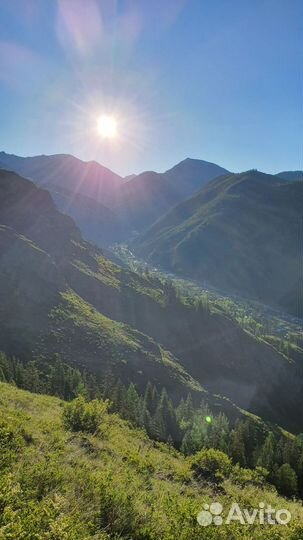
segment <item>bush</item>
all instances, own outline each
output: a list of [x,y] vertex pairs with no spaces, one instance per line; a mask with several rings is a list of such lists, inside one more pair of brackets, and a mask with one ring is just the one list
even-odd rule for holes
[[22,444],[21,438],[13,431],[11,429],[7,424],[1,423],[0,426],[0,471],[5,468],[9,466],[13,461],[15,457],[17,451],[18,451]]
[[103,401],[95,399],[87,403],[83,397],[84,396],[80,396],[64,407],[63,417],[65,428],[75,432],[82,431],[90,433],[94,433],[98,431],[103,418],[108,409],[108,401]]
[[133,534],[132,538],[137,538],[135,536],[137,516],[134,507],[134,499],[133,494],[129,492],[126,488],[118,490],[116,487],[104,486],[104,483],[100,503],[100,511],[98,521],[98,525],[101,530],[105,529],[117,534],[119,538],[127,534],[127,539]]
[[231,475],[231,480],[236,483],[244,487],[248,485],[263,486],[266,482],[267,478],[269,474],[268,470],[262,467],[257,467],[253,470],[240,467],[238,463],[237,465],[233,467]]
[[191,460],[191,468],[195,471],[195,476],[204,478],[211,481],[218,483],[222,481],[229,476],[232,468],[232,464],[230,458],[224,453],[218,450],[212,449],[204,449],[197,453]]

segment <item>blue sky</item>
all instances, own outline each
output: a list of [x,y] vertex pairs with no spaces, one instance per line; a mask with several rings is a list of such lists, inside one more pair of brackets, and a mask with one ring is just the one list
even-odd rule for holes
[[[302,168],[303,77],[302,72],[303,32],[303,0],[113,0],[0,0],[0,147],[5,151],[22,155],[71,153],[85,160],[95,159],[123,175],[149,169],[164,171],[187,156],[215,162],[233,171],[255,168],[269,172]],[[118,123],[118,137],[110,142],[100,138],[95,128],[99,114],[114,114]]]

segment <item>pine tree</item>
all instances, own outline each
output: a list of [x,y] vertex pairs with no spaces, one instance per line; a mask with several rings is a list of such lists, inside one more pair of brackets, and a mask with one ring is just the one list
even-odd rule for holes
[[208,434],[209,445],[214,448],[218,449],[226,453],[228,449],[229,429],[229,423],[228,419],[224,414],[220,413],[217,417],[213,417],[212,422],[209,427]]
[[111,400],[112,404],[112,409],[114,412],[118,412],[124,418],[128,418],[127,396],[127,392],[125,387],[120,379],[119,379],[112,390]]
[[146,387],[145,393],[144,396],[144,409],[150,413],[150,414],[154,414],[155,410],[154,411],[153,394],[153,387],[150,381],[149,381]]
[[101,385],[101,392],[103,399],[108,399],[112,402],[112,394],[114,389],[116,385],[116,381],[113,374],[112,370],[110,366],[107,366],[105,373],[105,375]]
[[191,426],[193,422],[194,414],[194,410],[193,406],[192,397],[190,393],[189,393],[182,407],[182,418],[180,418],[180,422],[182,426],[182,429],[185,429]]
[[272,432],[270,432],[265,440],[265,441],[261,449],[258,460],[258,466],[260,466],[266,469],[270,472],[272,472],[275,461],[275,445],[276,445],[274,436]]
[[55,355],[54,362],[50,369],[48,380],[48,385],[49,393],[58,397],[65,398],[66,394],[65,389],[65,377],[64,366],[62,361],[59,356],[60,355]]
[[276,483],[278,489],[280,493],[286,496],[290,497],[296,495],[298,491],[298,479],[296,473],[291,466],[287,462],[281,466],[277,472]]
[[234,463],[238,463],[241,467],[246,467],[245,445],[244,443],[242,431],[236,427],[230,434],[230,439],[229,452],[232,459]]
[[131,383],[127,391],[127,404],[128,418],[131,422],[136,423],[140,422],[139,421],[139,405],[140,399],[136,389],[133,383]]
[[11,382],[13,379],[13,374],[11,362],[8,359],[4,353],[0,352],[0,370],[1,374],[0,376],[0,380],[4,382]]
[[180,441],[180,435],[175,413],[172,403],[169,399],[166,389],[162,389],[161,395],[158,407],[155,416],[159,423],[163,423],[164,430],[163,433],[163,440],[167,440],[169,435],[170,435],[175,442]]

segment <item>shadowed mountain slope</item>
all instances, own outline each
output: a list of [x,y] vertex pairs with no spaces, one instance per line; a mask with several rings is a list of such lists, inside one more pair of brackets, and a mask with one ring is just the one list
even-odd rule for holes
[[236,293],[285,310],[297,316],[302,316],[301,286],[302,242],[302,207],[303,185],[299,182],[285,182],[276,176],[268,175],[255,171],[221,177],[211,182],[196,195],[176,207],[134,242],[134,249],[142,256],[173,271],[210,284],[224,291]]

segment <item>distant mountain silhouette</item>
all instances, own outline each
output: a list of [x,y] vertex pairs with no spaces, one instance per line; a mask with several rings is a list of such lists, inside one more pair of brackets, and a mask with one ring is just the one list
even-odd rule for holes
[[23,176],[32,180],[38,185],[47,189],[52,192],[54,186],[57,192],[62,189],[66,190],[74,195],[83,195],[91,198],[105,205],[112,204],[115,199],[117,191],[123,183],[123,179],[118,175],[94,161],[85,162],[70,155],[61,154],[45,156],[45,155],[30,157],[21,157],[0,152],[0,161],[4,164],[6,168],[14,171]]
[[284,179],[294,181],[299,180],[303,180],[303,171],[298,170],[296,171],[285,171],[281,172],[276,175],[277,176]]

